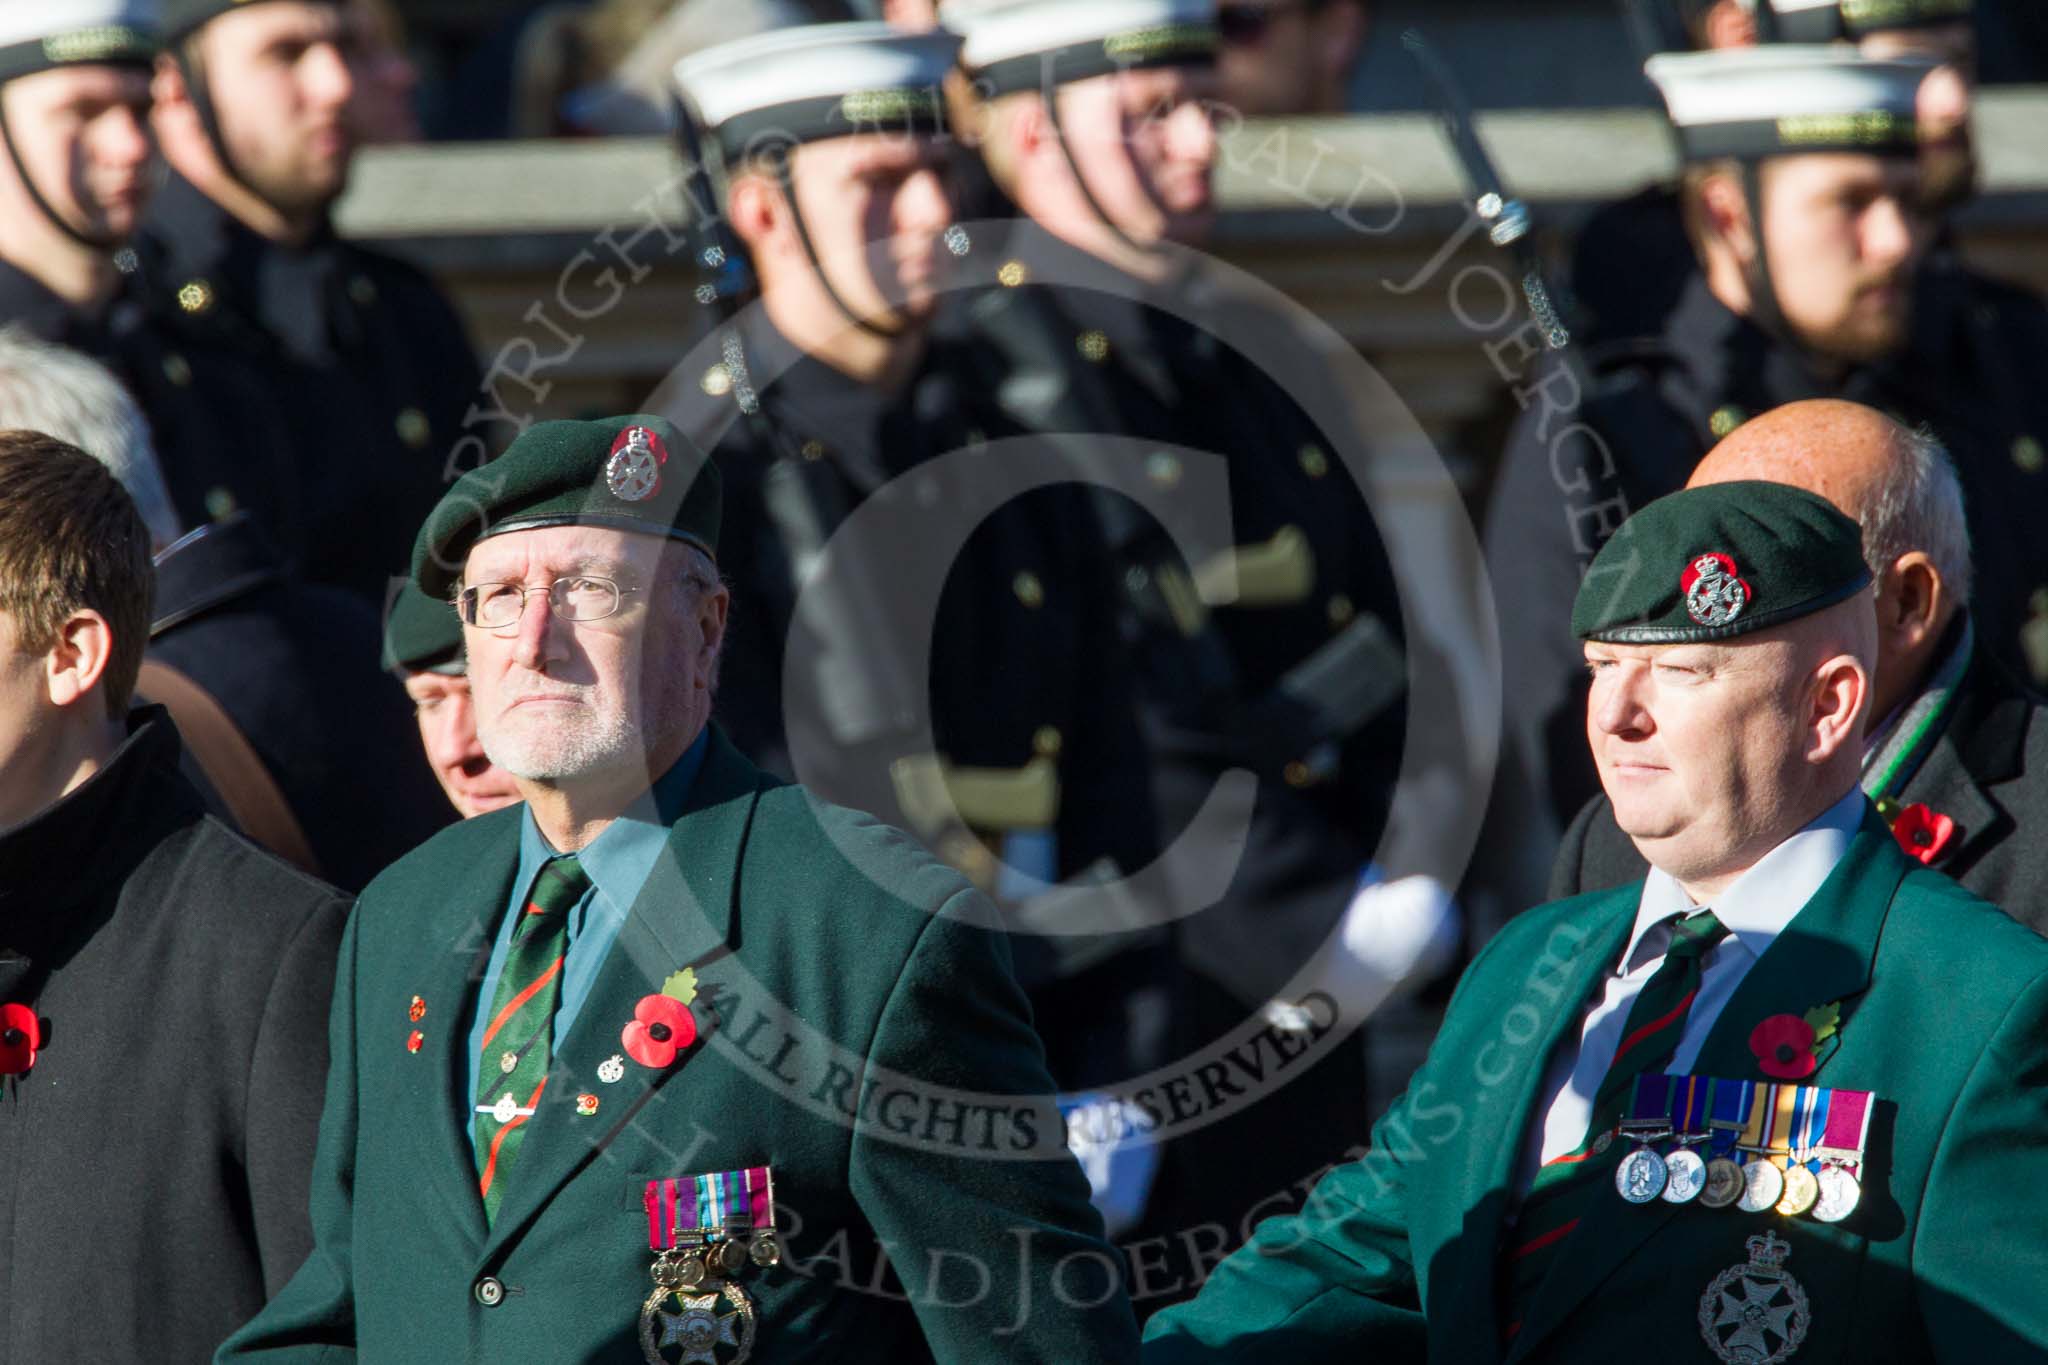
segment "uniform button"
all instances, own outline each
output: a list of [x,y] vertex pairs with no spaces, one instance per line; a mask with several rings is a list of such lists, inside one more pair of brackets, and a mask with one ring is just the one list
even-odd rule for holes
[[1308,787],[1312,780],[1312,774],[1306,763],[1297,760],[1287,764],[1283,770],[1283,778],[1290,787],[1300,789]]
[[205,496],[204,502],[209,516],[215,521],[224,521],[233,515],[238,508],[238,503],[232,491],[224,487],[217,487],[209,490]]
[[1146,472],[1153,482],[1163,488],[1171,488],[1179,484],[1183,471],[1181,461],[1170,452],[1156,451],[1148,455],[1145,462]]
[[1726,405],[1715,410],[1709,421],[1710,430],[1716,438],[1725,438],[1745,422],[1748,416],[1740,407],[1733,405]]
[[400,411],[395,417],[395,428],[401,440],[409,447],[415,450],[424,448],[431,434],[430,422],[422,411],[416,407],[408,406]]
[[1028,270],[1021,261],[1011,260],[1003,264],[997,271],[997,279],[1002,286],[1014,288],[1025,282],[1028,277]]
[[1105,333],[1098,329],[1091,329],[1082,333],[1076,340],[1077,349],[1084,359],[1097,364],[1103,363],[1108,358],[1110,351],[1110,343]]
[[476,1301],[484,1307],[497,1307],[505,1298],[505,1287],[500,1280],[492,1276],[485,1276],[476,1281],[473,1292]]
[[2012,458],[2016,466],[2025,473],[2032,474],[2040,472],[2048,458],[2048,454],[2039,440],[2030,435],[2021,437],[2014,442],[2012,449]]
[[730,392],[733,386],[731,373],[722,362],[711,366],[706,370],[700,382],[703,392],[710,396],[720,397]]
[[1034,610],[1043,605],[1045,598],[1043,585],[1035,574],[1025,571],[1016,575],[1013,581],[1013,591],[1020,602],[1026,607]]
[[800,453],[806,461],[816,461],[822,459],[826,453],[826,448],[823,443],[815,439],[804,441],[800,448]]
[[175,386],[182,387],[189,385],[192,379],[192,371],[188,361],[180,354],[174,352],[166,355],[162,363],[162,370],[167,380]]
[[1033,746],[1036,753],[1047,758],[1057,757],[1061,751],[1063,740],[1062,732],[1056,726],[1047,725],[1038,728],[1034,734]]
[[1334,627],[1341,628],[1349,624],[1356,617],[1356,610],[1352,601],[1346,594],[1336,594],[1329,599],[1326,610],[1330,624]]
[[368,307],[377,300],[377,291],[373,282],[366,276],[358,274],[349,281],[348,290],[351,299],[359,305]]
[[177,300],[182,310],[195,316],[204,314],[213,306],[214,293],[209,283],[201,278],[184,283],[177,292]]
[[1319,479],[1325,476],[1329,467],[1328,457],[1320,447],[1312,444],[1302,446],[1298,453],[1298,460],[1303,471],[1312,479]]

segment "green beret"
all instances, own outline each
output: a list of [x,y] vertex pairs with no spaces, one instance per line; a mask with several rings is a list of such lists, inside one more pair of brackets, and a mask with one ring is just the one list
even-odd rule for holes
[[402,674],[429,672],[460,676],[466,672],[462,624],[449,601],[428,596],[408,580],[393,595],[386,615],[382,666],[389,672]]
[[443,496],[420,531],[412,555],[412,580],[425,594],[447,601],[475,542],[509,532],[558,525],[592,525],[683,540],[716,559],[722,507],[721,484],[716,465],[667,421],[654,415],[636,414],[589,421],[561,420],[533,424],[499,458],[462,476]]
[[1820,496],[1793,486],[1763,481],[1740,481],[1683,490],[1652,502],[1630,517],[1599,552],[1584,578],[1573,607],[1571,625],[1577,639],[1624,644],[1667,644],[1727,639],[1792,621],[1846,600],[1871,582],[1858,524]]
[[[174,43],[188,36],[213,18],[230,11],[250,8],[257,0],[162,0],[161,9],[166,42]],[[315,0],[319,2],[341,5],[346,0]]]

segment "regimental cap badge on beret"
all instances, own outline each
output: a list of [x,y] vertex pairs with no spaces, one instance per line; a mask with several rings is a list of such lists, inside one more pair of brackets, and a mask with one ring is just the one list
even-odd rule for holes
[[661,438],[646,426],[628,426],[615,438],[605,470],[606,485],[614,496],[625,502],[636,503],[652,497],[659,490],[661,467],[668,461],[668,451]]
[[559,525],[594,525],[682,540],[716,558],[722,511],[721,483],[716,465],[664,418],[645,413],[588,421],[549,421],[529,426],[497,460],[469,472],[448,489],[423,526],[413,550],[412,578],[422,592],[446,602],[472,548],[480,540],[516,531]]
[[1789,622],[1846,600],[1871,583],[1858,525],[1818,495],[1792,486],[1762,481],[1741,481],[1684,490],[1643,506],[1616,531],[1589,567],[1572,608],[1572,628],[1576,638],[1623,644],[1685,643],[1730,638]]
[[1752,595],[1750,585],[1740,577],[1734,560],[1726,554],[1711,552],[1694,558],[1681,576],[1681,588],[1685,595],[1688,613],[1696,623],[1707,626],[1721,626],[1736,621]]
[[1649,59],[1644,70],[1660,92],[1687,159],[1694,161],[1822,152],[1911,153],[1919,150],[1918,91],[1936,64],[1920,58],[1868,58],[1845,44],[1779,44],[1688,53],[1661,53]]

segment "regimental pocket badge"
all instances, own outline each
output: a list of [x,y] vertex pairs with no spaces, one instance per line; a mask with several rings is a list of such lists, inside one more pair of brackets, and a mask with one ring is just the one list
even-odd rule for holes
[[1727,1268],[1708,1285],[1699,1303],[1698,1321],[1704,1342],[1718,1359],[1731,1365],[1779,1365],[1790,1358],[1804,1341],[1811,1323],[1810,1306],[1804,1289],[1783,1267],[1791,1249],[1787,1243],[1768,1232],[1747,1239],[1748,1263]]

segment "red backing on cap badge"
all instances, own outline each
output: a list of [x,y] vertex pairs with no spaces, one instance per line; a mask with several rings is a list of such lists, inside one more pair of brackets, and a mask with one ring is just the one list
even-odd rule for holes
[[625,502],[639,502],[653,496],[660,487],[660,467],[668,460],[668,453],[660,437],[647,427],[633,426],[622,431],[615,440],[605,471],[607,486],[612,495]]
[[1683,573],[1681,583],[1689,616],[1698,624],[1711,627],[1725,626],[1736,620],[1750,601],[1752,594],[1751,586],[1740,577],[1735,561],[1726,554],[1711,552],[1694,557]]

